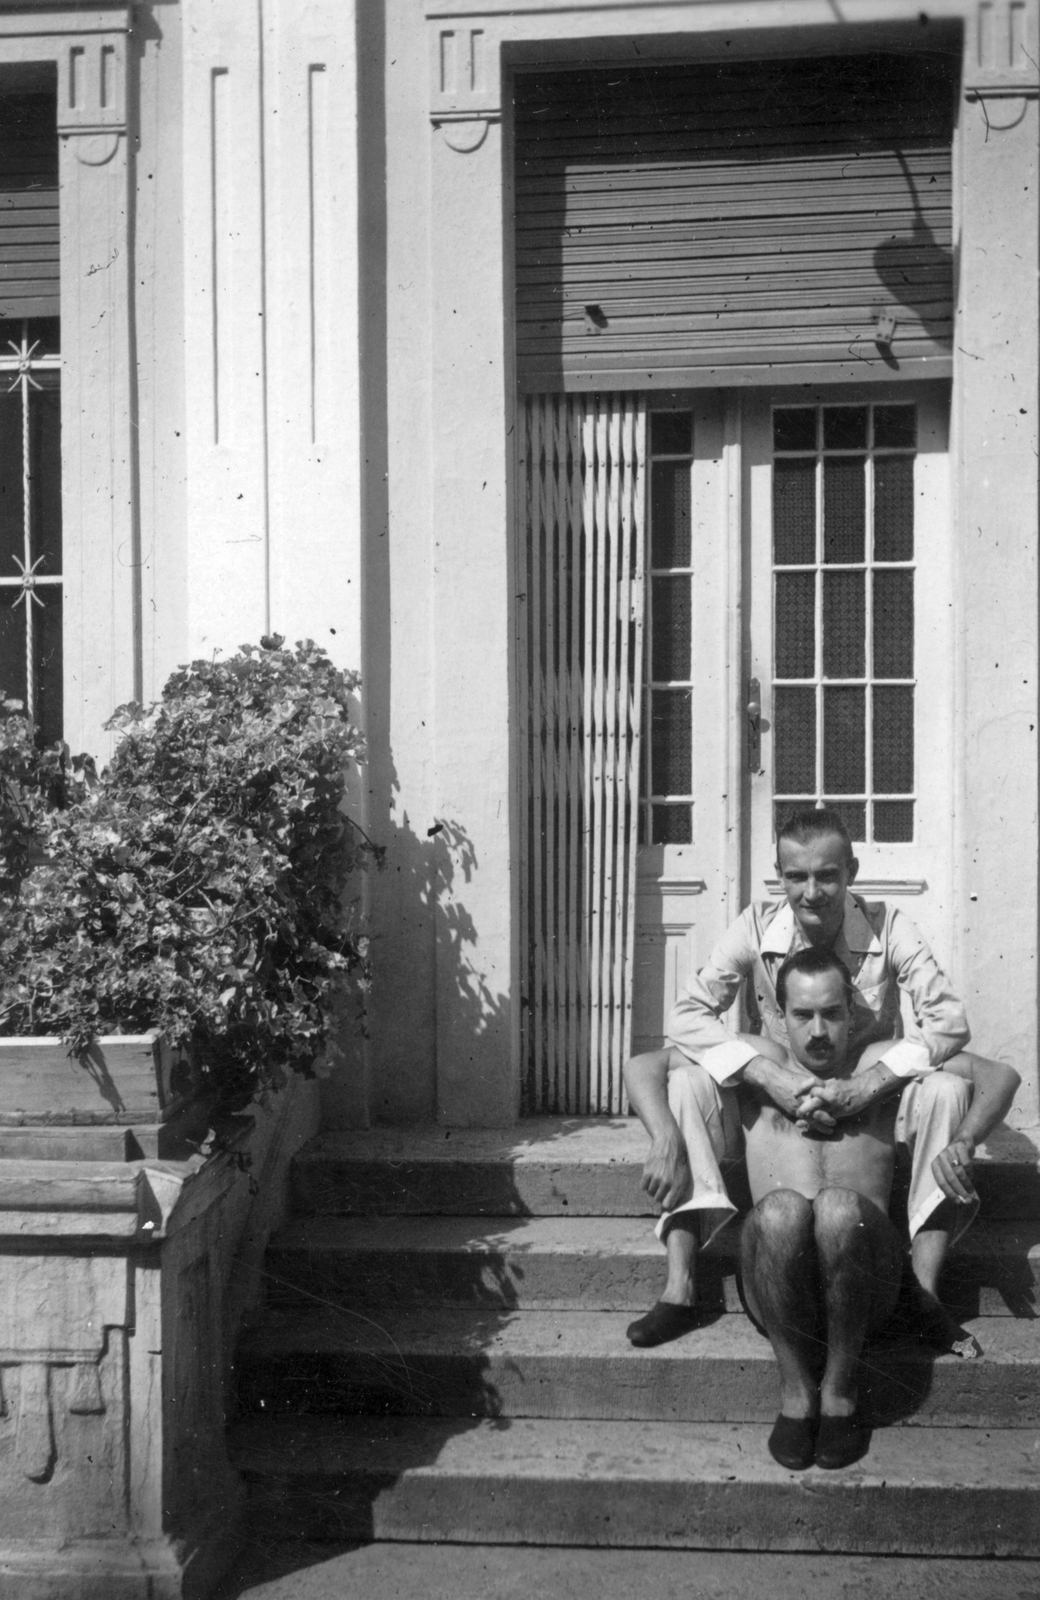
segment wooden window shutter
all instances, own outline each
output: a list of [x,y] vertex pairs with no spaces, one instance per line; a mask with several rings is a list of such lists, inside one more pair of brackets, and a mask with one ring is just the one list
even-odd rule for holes
[[59,224],[58,147],[55,96],[47,93],[0,93],[0,316],[1,320],[59,316]]
[[517,74],[515,81],[517,348],[521,392],[665,388],[761,381],[846,381],[860,377],[947,375],[952,345],[951,147],[958,67],[949,55],[906,53]]

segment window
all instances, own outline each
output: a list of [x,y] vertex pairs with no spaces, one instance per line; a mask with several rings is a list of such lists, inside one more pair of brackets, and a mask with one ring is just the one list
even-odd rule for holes
[[643,772],[640,842],[658,844],[691,843],[693,835],[692,529],[691,508],[692,412],[688,410],[652,411],[650,418],[650,468],[649,577],[646,622],[646,700],[644,709]]
[[62,737],[62,588],[60,418],[58,328],[56,318],[0,324],[0,686],[6,695],[21,700],[45,743]]
[[877,843],[913,842],[915,821],[914,720],[914,462],[917,437],[916,407],[910,403],[780,407],[773,410],[773,639],[774,798],[777,827],[792,808],[824,802],[839,809],[855,841]]
[[55,71],[52,63],[5,67],[0,71],[0,691],[24,704],[44,743],[62,736],[62,528],[61,505],[58,160]]

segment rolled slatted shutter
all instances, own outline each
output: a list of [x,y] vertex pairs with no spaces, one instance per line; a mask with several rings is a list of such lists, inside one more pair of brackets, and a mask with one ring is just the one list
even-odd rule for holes
[[45,93],[0,94],[0,320],[59,316],[59,227],[58,144],[54,95]]
[[[515,78],[517,351],[521,392],[679,386],[948,374],[952,344],[951,147],[957,71],[951,56],[914,53],[530,73]],[[877,342],[879,312],[896,318],[892,342]]]
[[520,518],[525,534],[519,605],[522,828],[521,913],[524,970],[522,1017],[525,1110],[577,1114],[626,1110],[620,1068],[631,1050],[631,997],[634,948],[640,715],[642,707],[646,410],[644,397],[629,394],[591,397],[533,397],[521,406],[519,457]]

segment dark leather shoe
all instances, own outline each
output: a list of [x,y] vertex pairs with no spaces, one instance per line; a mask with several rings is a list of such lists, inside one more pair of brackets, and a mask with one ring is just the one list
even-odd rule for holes
[[857,1411],[847,1417],[821,1416],[816,1440],[815,1463],[818,1467],[831,1470],[845,1467],[860,1459],[866,1452],[869,1439],[868,1431],[863,1425]]
[[698,1308],[658,1301],[644,1316],[631,1323],[626,1330],[628,1338],[633,1345],[640,1348],[651,1347],[673,1340],[691,1331],[698,1326],[701,1320],[701,1314]]
[[808,1418],[790,1418],[780,1413],[777,1418],[768,1440],[768,1448],[774,1459],[781,1465],[791,1470],[804,1470],[813,1464],[818,1419],[814,1417]]

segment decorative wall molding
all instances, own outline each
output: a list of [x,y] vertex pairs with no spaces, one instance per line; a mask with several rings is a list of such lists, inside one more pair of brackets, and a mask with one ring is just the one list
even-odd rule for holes
[[964,95],[968,102],[980,104],[988,127],[995,130],[1011,129],[1023,119],[1028,101],[1040,97],[1040,69],[1037,51],[1037,0],[980,0],[974,21],[967,29],[965,56]]
[[63,41],[58,54],[58,131],[60,135],[108,136],[109,156],[91,160],[87,164],[100,165],[114,153],[115,145],[112,136],[126,131],[126,81],[125,36],[120,30]]
[[465,25],[430,29],[431,67],[431,123],[442,130],[451,149],[466,153],[479,148],[486,137],[488,126],[501,120],[501,96],[498,40],[490,40],[484,28]]
[[[926,879],[861,879],[857,878],[853,886],[853,892],[865,898],[896,896],[919,896],[924,894],[929,886]],[[770,894],[779,896],[784,892],[779,880],[774,877],[762,880]]]
[[430,115],[433,126],[440,129],[444,141],[451,149],[459,153],[471,153],[479,149],[486,139],[489,126],[501,120],[498,112],[475,117],[465,113],[459,114],[446,113]]
[[642,879],[637,886],[637,894],[640,899],[659,899],[676,896],[697,896],[706,892],[707,886],[704,880],[671,878]]

